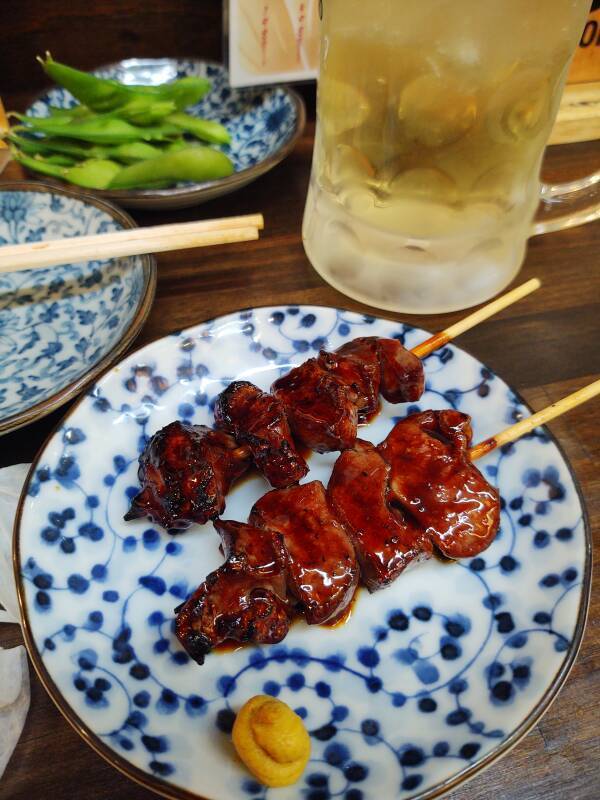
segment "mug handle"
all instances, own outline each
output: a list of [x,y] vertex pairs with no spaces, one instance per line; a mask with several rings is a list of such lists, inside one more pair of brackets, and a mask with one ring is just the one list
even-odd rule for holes
[[589,176],[570,182],[554,184],[542,183],[540,191],[540,204],[532,225],[531,237],[580,225],[600,219],[600,171]]

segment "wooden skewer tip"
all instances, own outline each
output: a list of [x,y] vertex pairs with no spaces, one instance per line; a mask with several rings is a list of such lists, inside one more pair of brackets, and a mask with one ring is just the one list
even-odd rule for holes
[[535,291],[542,285],[538,278],[532,278],[523,284],[492,301],[453,325],[435,334],[412,349],[412,353],[423,359],[432,352],[473,327]]
[[473,461],[483,456],[502,445],[510,443],[550,421],[575,408],[600,394],[600,378],[585,387],[561,399],[541,410],[523,419],[495,435],[486,439],[472,447],[469,452],[470,458]]

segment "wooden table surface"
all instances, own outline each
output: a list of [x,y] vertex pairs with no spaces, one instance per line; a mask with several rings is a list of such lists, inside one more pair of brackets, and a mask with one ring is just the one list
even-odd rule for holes
[[[302,248],[300,226],[310,167],[313,128],[311,124],[292,155],[265,177],[233,195],[187,211],[132,213],[140,225],[262,211],[267,222],[263,237],[254,243],[158,255],[158,295],[136,347],[170,332],[237,309],[253,305],[311,303],[367,310],[326,285],[310,266]],[[460,345],[477,356],[521,393],[536,410],[600,376],[600,225],[596,223],[531,240],[524,267],[516,282],[538,275],[545,285],[538,292],[461,337]],[[583,647],[567,683],[548,713],[510,754],[451,795],[454,800],[549,800],[567,795],[574,800],[596,800],[600,795],[600,720],[598,697],[600,690],[600,593],[595,585]],[[15,800],[78,800],[83,797],[98,800],[147,800],[156,796],[120,775],[82,742],[53,705],[33,672],[31,706],[24,732],[0,784],[0,798]],[[572,464],[583,491],[595,540],[596,558],[600,550],[600,398],[551,425]],[[562,180],[580,175],[600,166],[600,142],[550,148],[544,170],[545,177]],[[67,407],[39,422],[1,439],[0,466],[31,460]],[[398,319],[436,331],[462,317],[462,313],[437,316],[398,315]],[[0,625],[0,646],[9,647],[21,642],[18,626]],[[20,178],[19,170],[11,165],[2,178]]]

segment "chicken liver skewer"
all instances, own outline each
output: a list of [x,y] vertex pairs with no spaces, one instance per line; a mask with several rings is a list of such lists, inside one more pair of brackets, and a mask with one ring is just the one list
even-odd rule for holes
[[[172,531],[183,530],[194,522],[205,522],[223,511],[224,497],[233,481],[247,469],[250,456],[274,487],[290,486],[306,474],[307,466],[293,444],[282,403],[248,382],[236,382],[220,396],[215,411],[217,424],[246,444],[237,447],[234,441],[212,437],[208,428],[175,422],[153,435],[140,458],[139,478],[143,488],[134,499],[125,520],[146,516]],[[377,409],[379,391],[391,402],[416,399],[421,395],[423,383],[422,366],[414,354],[425,356],[450,339],[539,287],[539,281],[534,279],[475,312],[445,331],[440,332],[408,353],[398,341],[365,337],[346,343],[335,353],[324,352],[280,380],[288,388],[282,390],[290,420],[302,439],[314,449],[325,451],[352,447],[356,437],[358,423],[367,421]],[[294,375],[303,370],[304,381],[295,382]],[[226,466],[229,458],[237,463]],[[223,448],[228,452],[224,461]]]
[[234,436],[239,443],[247,445],[252,455],[254,463],[273,487],[278,488],[286,487],[296,483],[308,473],[308,467],[304,459],[297,451],[293,441],[283,405],[276,397],[260,390],[249,381],[234,381],[218,396],[214,411],[216,427],[224,430]]
[[[211,574],[178,611],[176,633],[190,654],[202,664],[208,650],[226,638],[263,643],[279,642],[287,633],[289,622],[289,608],[285,603],[282,579],[290,560],[285,553],[285,534],[231,522],[219,522],[218,527],[222,535],[227,563]],[[468,450],[470,439],[470,421],[465,415],[452,411],[423,412],[402,420],[379,447],[396,466],[411,458],[420,448],[425,453],[435,440],[444,446],[440,449],[433,445],[433,470],[426,470],[435,477],[442,473],[450,475],[453,491],[457,489],[456,474],[466,475],[466,486],[481,491],[487,506],[471,507],[466,503],[463,511],[483,523],[483,536],[475,536],[466,528],[456,528],[453,551],[473,555],[489,545],[495,513],[487,482],[468,470],[467,461],[484,455],[500,444],[512,441],[543,423],[600,394],[600,379],[571,395]],[[363,578],[371,590],[385,584],[385,569],[395,567],[393,550],[376,549],[380,543],[365,536],[357,537],[357,532],[373,518],[376,526],[382,519],[382,491],[380,485],[373,517],[356,515],[358,503],[345,504],[348,492],[340,491],[331,502],[343,506],[341,513],[355,543],[363,571]],[[386,471],[374,455],[375,446],[358,441],[353,452],[370,460],[362,463],[348,460],[348,453],[343,453],[338,460],[340,475],[332,475],[328,494],[336,485],[346,490],[362,478],[368,481],[375,475],[375,489]],[[285,505],[273,515],[271,500],[261,509],[262,498],[255,506],[262,521],[273,519],[278,527],[286,527],[285,516],[279,524],[276,516],[287,509]],[[411,503],[410,484],[400,482],[390,492],[405,501]],[[401,557],[406,560],[396,572],[417,559],[405,559],[406,543],[398,535],[398,542],[402,542]],[[429,527],[423,532],[439,544],[439,530]],[[436,496],[429,510],[430,523],[437,504],[443,503],[444,497]],[[446,537],[440,541],[446,552],[452,543],[446,526]],[[416,512],[421,522],[427,522],[427,508]],[[301,487],[295,487],[301,506],[305,505]],[[411,531],[407,520],[400,532]],[[427,543],[423,542],[423,554],[427,555]],[[433,491],[433,483],[425,486],[429,492]],[[264,497],[281,494],[275,490]],[[455,494],[449,498],[456,503]],[[399,533],[393,525],[393,534]]]
[[342,450],[352,447],[357,435],[357,424],[367,422],[377,410],[379,393],[391,403],[413,402],[419,399],[424,390],[424,373],[421,359],[463,332],[535,290],[541,285],[539,279],[533,279],[485,306],[449,328],[436,334],[409,351],[398,340],[373,337],[362,337],[346,343],[332,354],[321,350],[317,358],[310,359],[275,381],[271,391],[284,404],[292,431],[297,441],[318,452]]
[[279,533],[283,538],[285,552],[288,589],[296,600],[309,624],[320,624],[334,621],[342,616],[353,596],[358,583],[359,572],[354,549],[346,530],[333,513],[328,503],[324,486],[320,481],[313,481],[306,484],[268,492],[256,502],[251,511],[249,520],[252,525]]
[[211,574],[177,611],[176,635],[193,659],[202,664],[208,652],[226,639],[265,644],[280,641],[287,633],[292,612],[286,601],[286,587],[310,625],[337,620],[343,614],[352,599],[358,583],[358,568],[353,547],[344,528],[331,512],[322,483],[315,482],[269,492],[256,503],[250,514],[250,524],[216,520],[215,527],[221,536],[226,562]]
[[328,498],[332,508],[348,530],[355,547],[360,566],[362,581],[371,592],[386,587],[412,562],[428,557],[433,552],[429,540],[411,517],[392,507],[387,503],[390,468],[375,446],[370,443],[357,439],[352,449],[345,450],[336,461],[327,489]]
[[225,497],[233,481],[246,472],[251,462],[247,448],[240,448],[234,438],[226,433],[200,425],[194,425],[176,421],[159,430],[149,441],[139,460],[138,476],[143,489],[132,499],[130,509],[125,516],[125,520],[147,517],[172,532],[180,532],[194,523],[202,524],[222,513],[225,506]]
[[493,540],[499,528],[500,518],[500,500],[498,492],[470,461],[468,450],[472,436],[470,416],[454,410],[426,411],[410,415],[399,421],[377,449],[390,467],[388,502],[411,516],[436,548],[449,558],[473,557],[486,549]]
[[281,535],[236,522],[218,521],[214,525],[221,536],[226,562],[209,575],[193,594],[177,609],[176,634],[181,643],[193,659],[202,664],[206,655],[215,647],[228,639],[242,643],[273,644],[282,640],[287,634],[292,614],[286,598],[285,561]]

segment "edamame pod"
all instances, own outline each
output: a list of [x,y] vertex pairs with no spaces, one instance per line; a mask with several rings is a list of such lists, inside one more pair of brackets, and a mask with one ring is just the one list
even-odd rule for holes
[[165,120],[180,129],[198,138],[211,143],[224,144],[229,144],[231,140],[230,135],[225,127],[217,122],[196,117],[181,112],[177,112],[169,115]]
[[68,182],[85,188],[96,189],[106,189],[117,174],[121,171],[122,167],[113,161],[100,159],[91,159],[71,167],[66,167],[50,163],[46,160],[39,158],[33,158],[13,149],[14,159],[30,170]]
[[225,177],[233,173],[233,165],[229,158],[222,152],[208,147],[196,146],[174,152],[166,153],[156,158],[140,162],[124,168],[114,176],[109,185],[109,189],[122,189],[143,188],[166,182],[170,184],[182,181],[202,182]]
[[53,60],[50,54],[46,53],[46,59],[37,58],[46,73],[51,79],[65,88],[82,103],[97,112],[111,111],[124,105],[134,97],[147,94],[158,100],[172,101],[178,110],[198,102],[209,91],[210,83],[206,78],[190,76],[168,83],[157,86],[125,85],[115,80],[102,78],[73,68]]
[[[46,137],[20,136],[12,133],[6,138],[20,150],[29,155],[41,155],[47,157],[52,154],[62,154],[75,160],[102,159],[111,159],[127,164],[159,156],[164,152],[160,148],[142,141],[113,145],[79,145],[71,141],[62,139],[58,137]],[[185,142],[181,140],[180,149],[185,146]]]
[[71,141],[62,139],[58,137],[36,137],[27,135],[23,136],[17,135],[14,128],[6,138],[21,151],[29,155],[37,155],[62,154],[77,159],[87,159],[92,158],[105,157],[105,149],[99,146],[89,145],[79,145]]
[[138,126],[149,126],[161,121],[170,114],[175,111],[175,105],[172,101],[156,99],[151,96],[137,96],[122,106],[112,112],[113,116],[119,117]]
[[78,139],[97,144],[118,144],[142,140],[147,141],[165,141],[175,137],[180,134],[179,128],[166,123],[159,126],[137,127],[124,120],[108,115],[96,115],[84,118],[81,122],[69,122],[65,124],[64,120],[57,120],[52,117],[42,118],[30,117],[18,114],[13,114],[27,127],[50,136],[58,136]]

